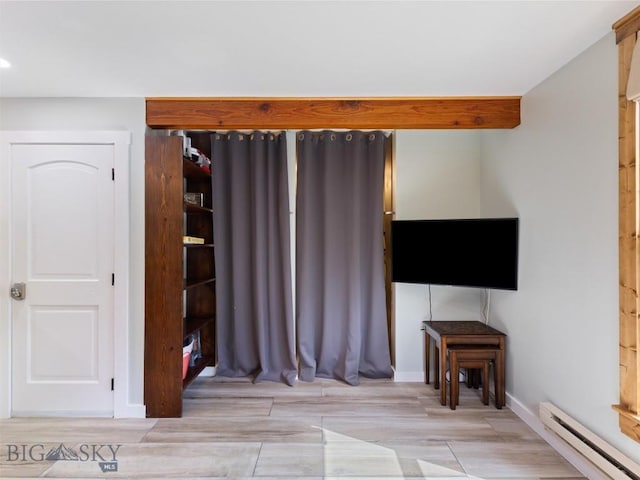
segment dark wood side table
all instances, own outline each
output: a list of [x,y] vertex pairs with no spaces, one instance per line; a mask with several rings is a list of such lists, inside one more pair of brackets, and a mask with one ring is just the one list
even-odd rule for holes
[[425,383],[429,384],[430,352],[431,343],[433,339],[436,350],[434,358],[435,370],[434,388],[439,389],[441,380],[443,384],[441,390],[441,404],[446,406],[446,383],[447,345],[486,345],[497,346],[499,350],[494,367],[496,371],[496,407],[501,408],[506,404],[505,385],[505,334],[496,329],[478,321],[423,321],[423,326],[425,337],[424,351],[425,375]]

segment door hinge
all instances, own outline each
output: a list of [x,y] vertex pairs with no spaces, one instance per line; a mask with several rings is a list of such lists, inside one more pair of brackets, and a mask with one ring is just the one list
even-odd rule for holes
[[113,272],[111,277],[112,285],[113,287],[115,284],[115,275]]
[[111,381],[111,391],[114,391],[114,378],[112,378]]
[[116,169],[112,168],[112,179],[114,182],[115,178],[115,170]]

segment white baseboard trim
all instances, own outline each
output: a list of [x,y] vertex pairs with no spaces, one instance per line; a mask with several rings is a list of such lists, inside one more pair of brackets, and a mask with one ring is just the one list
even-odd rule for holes
[[27,417],[34,418],[85,418],[83,417],[92,418],[109,418],[113,417],[113,413],[110,411],[80,411],[64,410],[44,411],[38,410],[32,411],[27,410],[23,411],[13,411],[10,418],[23,418]]
[[11,417],[15,418],[22,417],[59,417],[63,418],[68,417],[109,418],[146,418],[146,409],[145,405],[139,404],[128,404],[125,408],[121,408],[114,412],[108,411],[68,411],[64,410],[48,411],[13,411]]
[[209,377],[211,377],[216,376],[217,370],[217,366],[208,366],[207,368],[206,366],[198,376]]
[[143,404],[127,404],[125,408],[119,409],[114,414],[114,418],[146,418],[146,406]]
[[414,372],[402,372],[394,371],[394,382],[424,382],[424,371]]
[[547,430],[541,420],[520,402],[507,392],[506,397],[507,407],[522,420],[555,450],[578,470],[582,474],[590,480],[609,480],[611,479],[602,472],[573,448],[567,444],[553,433]]

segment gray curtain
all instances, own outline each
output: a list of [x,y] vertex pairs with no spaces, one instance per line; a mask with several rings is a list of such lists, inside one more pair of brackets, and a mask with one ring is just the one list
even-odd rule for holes
[[250,134],[233,132],[226,134],[212,134],[212,169],[216,278],[218,374],[224,376],[254,376],[254,381],[267,380],[284,382],[290,385],[294,383],[297,371],[294,349],[294,341],[290,260],[289,207],[285,134],[258,132]]
[[375,378],[392,377],[386,317],[383,246],[383,181],[386,138],[382,132],[305,132],[298,133],[297,142],[298,165],[297,169],[296,266],[296,322],[301,380],[311,381],[316,377],[337,378],[353,385],[359,384],[359,375]]

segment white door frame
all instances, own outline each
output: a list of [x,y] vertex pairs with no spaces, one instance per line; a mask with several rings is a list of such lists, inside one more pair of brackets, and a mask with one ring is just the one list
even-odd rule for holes
[[114,193],[114,225],[115,231],[114,246],[115,280],[114,293],[114,417],[144,417],[144,409],[129,403],[129,370],[130,366],[129,351],[129,212],[129,151],[131,140],[131,133],[127,131],[0,131],[0,418],[8,418],[11,414],[11,377],[12,373],[11,362],[11,300],[9,295],[11,266],[11,174],[9,166],[11,146],[17,144],[75,144],[114,145],[115,188]]

